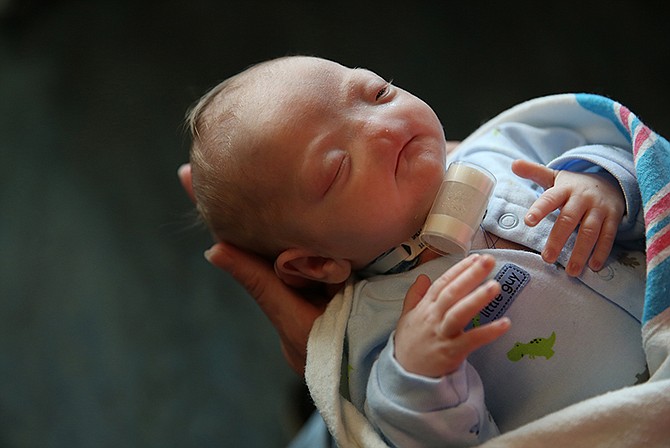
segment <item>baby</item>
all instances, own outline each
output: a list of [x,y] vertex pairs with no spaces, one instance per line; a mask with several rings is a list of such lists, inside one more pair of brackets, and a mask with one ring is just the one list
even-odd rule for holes
[[[437,258],[428,251],[411,260],[414,271],[359,281],[348,336],[348,393],[352,401],[393,445],[477,444],[504,430],[596,393],[621,386],[645,366],[639,340],[619,335],[639,334],[639,324],[628,315],[597,301],[605,295],[570,277],[579,275],[587,262],[594,272],[604,266],[615,240],[643,238],[635,231],[639,210],[635,181],[615,169],[632,162],[623,150],[584,144],[583,138],[567,129],[540,129],[513,123],[458,149],[454,158],[474,161],[492,170],[499,182],[474,249],[484,249],[441,276],[431,287],[422,275],[411,289],[407,279],[421,272],[433,279],[456,263],[454,257]],[[411,239],[423,224],[444,175],[448,147],[438,118],[426,103],[365,69],[350,69],[328,60],[306,57],[288,57],[259,64],[227,80],[203,97],[188,116],[193,138],[191,158],[194,191],[199,211],[217,240],[229,241],[273,260],[278,277],[295,286],[306,280],[340,284],[354,272],[370,271],[371,262]],[[621,329],[606,342],[618,352],[599,361],[598,368],[620,367],[614,375],[576,374],[581,362],[603,347],[600,341],[585,351],[581,333],[569,328],[583,312],[607,316],[607,328]],[[526,333],[510,331],[510,320],[519,328],[540,333],[544,351],[504,350],[502,355],[514,364],[526,355],[564,363],[509,369],[498,364],[502,347]],[[538,308],[551,300],[551,332],[538,319]],[[557,171],[543,165],[567,155],[570,151],[570,171]],[[510,204],[527,208],[522,224],[517,221],[504,210]],[[494,279],[476,288],[495,267],[487,246],[496,249],[498,273]],[[559,391],[532,401],[542,383]],[[572,163],[587,145],[583,164]],[[409,302],[403,310],[393,292]],[[495,421],[490,417],[484,402],[485,392]],[[594,334],[604,327],[597,323],[589,330]],[[628,287],[642,296],[639,283]],[[549,264],[557,261],[566,267],[565,271]],[[514,396],[526,397],[521,408]],[[553,358],[556,343],[563,353]],[[625,291],[607,291],[612,297]]]

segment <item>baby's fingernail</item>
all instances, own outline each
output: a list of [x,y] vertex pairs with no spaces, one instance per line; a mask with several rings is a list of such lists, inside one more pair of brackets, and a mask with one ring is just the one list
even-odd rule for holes
[[578,275],[581,271],[580,267],[577,263],[573,262],[569,262],[566,270],[569,275],[574,276]]
[[590,269],[596,272],[600,271],[602,269],[603,265],[600,261],[592,260],[591,260],[589,264]]
[[526,224],[531,225],[535,225],[537,221],[536,216],[532,213],[528,213],[525,217]]
[[554,257],[555,255],[553,251],[549,249],[544,249],[542,252],[542,257],[544,260],[545,261],[549,263],[553,263],[554,261]]
[[497,322],[497,323],[500,327],[507,328],[511,326],[511,320],[507,317],[501,317]]

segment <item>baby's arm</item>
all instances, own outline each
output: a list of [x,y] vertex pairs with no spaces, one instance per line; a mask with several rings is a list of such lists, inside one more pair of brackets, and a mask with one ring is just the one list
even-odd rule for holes
[[503,334],[510,326],[509,320],[505,318],[467,332],[463,331],[471,318],[499,292],[500,286],[494,282],[479,286],[496,264],[491,256],[474,254],[462,261],[449,270],[431,286],[427,277],[421,275],[407,293],[404,309],[396,330],[374,364],[368,381],[365,414],[370,421],[393,446],[466,446],[479,444],[499,434],[497,427],[485,406],[483,385],[475,369],[464,360],[469,353]]
[[597,271],[602,268],[613,246],[626,206],[623,194],[618,184],[602,175],[556,170],[525,160],[517,160],[512,165],[512,169],[515,174],[533,181],[545,189],[544,193],[530,207],[525,218],[526,226],[535,226],[546,216],[555,210],[560,209],[559,215],[551,231],[541,256],[547,263],[554,263],[572,232],[579,226],[575,245],[566,268],[567,275],[576,276],[580,274],[587,262],[590,268]]

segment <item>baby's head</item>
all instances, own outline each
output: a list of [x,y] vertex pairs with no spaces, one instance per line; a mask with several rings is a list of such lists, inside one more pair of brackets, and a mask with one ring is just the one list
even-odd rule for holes
[[352,270],[361,269],[383,252],[407,240],[423,223],[443,177],[445,162],[445,140],[441,124],[432,109],[424,102],[367,70],[348,68],[331,61],[310,57],[294,56],[264,62],[224,81],[203,97],[187,117],[193,140],[191,155],[194,192],[200,213],[216,238],[253,251],[275,261],[278,274],[284,278],[295,276],[328,282],[342,282]]

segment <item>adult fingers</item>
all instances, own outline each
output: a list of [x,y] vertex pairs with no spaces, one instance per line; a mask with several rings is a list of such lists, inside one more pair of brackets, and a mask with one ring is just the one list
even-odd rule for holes
[[195,203],[196,201],[192,185],[192,172],[190,163],[185,163],[178,168],[177,174],[181,184],[187,194],[191,200]]
[[282,350],[288,363],[297,373],[302,374],[306,359],[306,349],[308,337],[314,322],[323,312],[327,303],[327,296],[319,297],[310,301],[304,293],[291,288],[282,282],[275,274],[271,264],[261,258],[226,243],[218,243],[206,252],[207,259],[215,266],[231,274],[249,293],[276,329],[282,342]]
[[275,274],[272,266],[265,260],[246,251],[239,249],[232,245],[227,243],[217,243],[205,252],[205,257],[210,263],[218,268],[231,274],[236,281],[242,285],[255,300],[263,299],[268,295],[272,295],[275,289],[283,289],[281,281]]
[[271,264],[262,258],[227,243],[217,243],[207,251],[205,256],[211,264],[231,274],[234,279],[241,284],[254,299],[269,318],[274,322],[275,315],[280,319],[288,312],[299,313],[299,316],[312,315],[315,319],[322,312],[327,302],[328,296],[318,300],[318,306],[314,300],[308,301],[305,292],[299,291],[288,286],[277,277]]

